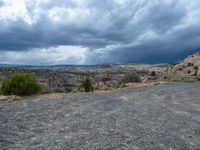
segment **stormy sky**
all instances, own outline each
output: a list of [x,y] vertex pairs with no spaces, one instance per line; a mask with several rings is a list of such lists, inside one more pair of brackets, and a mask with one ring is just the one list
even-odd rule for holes
[[129,63],[133,62],[156,63],[175,63],[192,53],[200,50],[200,0],[0,0],[0,63],[19,64],[45,65],[60,64],[90,64],[113,63]]

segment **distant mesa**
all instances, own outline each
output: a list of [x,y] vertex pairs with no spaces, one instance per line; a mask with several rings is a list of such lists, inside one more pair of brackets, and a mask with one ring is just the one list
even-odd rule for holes
[[102,64],[101,63],[100,68],[109,68],[113,66],[109,64],[108,64]]

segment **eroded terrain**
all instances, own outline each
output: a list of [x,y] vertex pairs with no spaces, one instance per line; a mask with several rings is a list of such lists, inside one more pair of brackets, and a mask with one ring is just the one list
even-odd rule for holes
[[200,83],[175,83],[173,84],[152,86],[133,89],[131,88],[107,92],[87,93],[69,94],[65,94],[50,96],[43,96],[28,98],[15,102],[4,102],[0,103],[0,149],[59,149],[121,149],[153,149],[173,149],[177,150],[190,149],[195,150],[199,149],[200,145]]

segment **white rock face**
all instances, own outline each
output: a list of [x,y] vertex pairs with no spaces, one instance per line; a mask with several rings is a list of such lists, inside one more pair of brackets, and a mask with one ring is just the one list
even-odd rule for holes
[[179,64],[173,67],[172,70],[173,73],[178,74],[192,76],[196,76],[200,77],[200,52],[199,52],[197,53],[196,53],[192,55],[189,56]]

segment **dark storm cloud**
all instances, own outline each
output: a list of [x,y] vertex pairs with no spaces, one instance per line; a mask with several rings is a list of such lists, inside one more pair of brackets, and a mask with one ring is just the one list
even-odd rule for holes
[[[141,63],[176,63],[181,60],[188,55],[195,52],[199,51],[200,47],[199,43],[200,39],[200,30],[199,26],[195,25],[197,26],[190,26],[179,31],[173,32],[170,34],[163,35],[163,36],[156,39],[152,39],[142,43],[136,46],[132,45],[128,46],[127,45],[118,47],[118,48],[109,49],[109,53],[105,55],[100,55],[102,54],[97,53],[90,57],[92,62],[100,63],[106,62],[111,63],[115,62],[120,63],[140,62]],[[96,62],[97,58],[94,56],[101,56],[100,59]]]
[[[62,0],[54,1],[36,3],[36,1],[25,2],[27,18],[19,15],[14,18],[9,19],[0,17],[0,51],[22,51],[31,50],[37,48],[47,48],[61,46],[75,46],[84,47],[89,50],[88,58],[85,63],[119,63],[136,62],[134,61],[151,63],[164,62],[175,62],[200,48],[200,24],[198,6],[199,2],[195,0],[193,1],[185,0],[181,1],[151,0],[147,1],[143,0],[117,0],[113,1],[103,0],[99,1],[93,0],[86,0],[78,1],[71,0],[67,1]],[[0,0],[0,7],[4,5]]]

